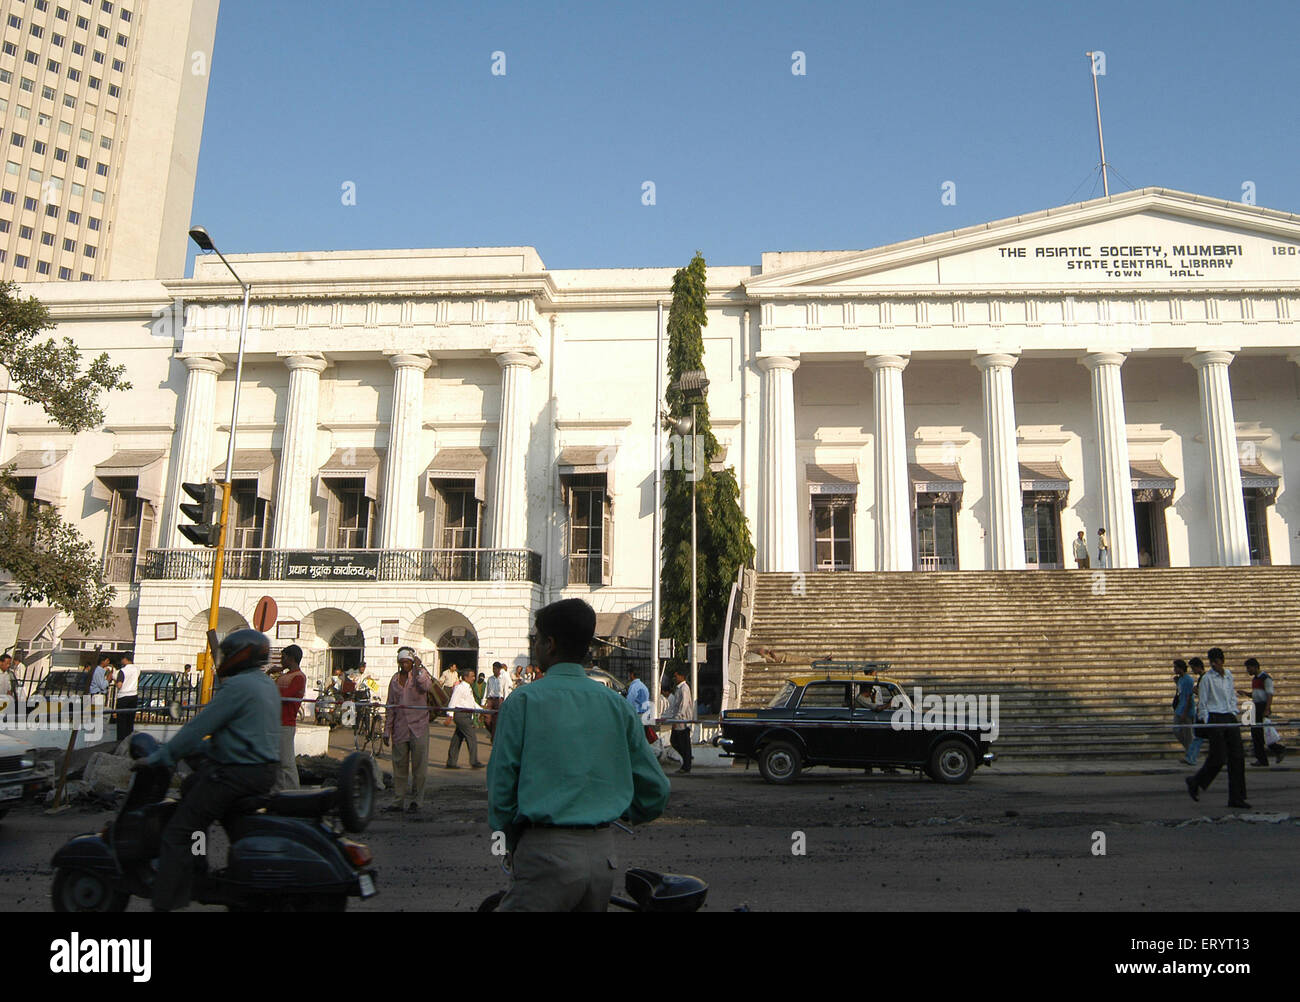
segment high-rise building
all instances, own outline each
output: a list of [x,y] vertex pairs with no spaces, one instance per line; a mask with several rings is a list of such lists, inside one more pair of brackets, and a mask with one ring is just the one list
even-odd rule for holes
[[21,282],[182,277],[219,0],[0,0],[0,199],[0,278]]

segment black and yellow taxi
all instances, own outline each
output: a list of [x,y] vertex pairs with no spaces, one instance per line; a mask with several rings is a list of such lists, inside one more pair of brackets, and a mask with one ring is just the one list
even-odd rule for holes
[[820,766],[843,768],[903,768],[922,771],[938,783],[965,783],[979,765],[990,765],[994,758],[989,745],[997,729],[977,714],[920,712],[899,681],[886,675],[887,662],[825,660],[812,662],[807,673],[790,677],[765,708],[724,711],[717,743],[725,756],[757,763],[762,777],[770,783],[791,783],[805,767]]

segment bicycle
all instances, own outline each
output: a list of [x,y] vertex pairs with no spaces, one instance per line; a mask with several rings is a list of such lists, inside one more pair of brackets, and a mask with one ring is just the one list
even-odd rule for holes
[[384,711],[382,707],[373,707],[360,704],[358,708],[358,718],[354,731],[354,748],[359,751],[369,750],[377,758],[385,745]]

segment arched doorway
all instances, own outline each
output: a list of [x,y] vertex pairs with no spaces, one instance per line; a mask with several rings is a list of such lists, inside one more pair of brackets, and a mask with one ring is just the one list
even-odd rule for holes
[[439,637],[437,645],[438,657],[438,670],[440,674],[450,668],[462,669],[469,668],[474,670],[477,675],[478,667],[478,639],[472,628],[460,627],[451,627]]
[[414,624],[416,634],[422,637],[421,648],[426,664],[439,675],[453,665],[459,668],[468,668],[479,671],[479,639],[473,624],[461,613],[448,609],[435,609],[424,612]]
[[303,669],[307,671],[309,682],[327,678],[337,669],[347,670],[358,666],[364,659],[365,637],[359,623],[352,615],[337,608],[325,608],[315,610],[303,618],[298,643],[305,651]]
[[339,669],[346,671],[359,667],[364,655],[364,636],[359,627],[345,625],[333,633],[328,641],[326,666],[331,673]]

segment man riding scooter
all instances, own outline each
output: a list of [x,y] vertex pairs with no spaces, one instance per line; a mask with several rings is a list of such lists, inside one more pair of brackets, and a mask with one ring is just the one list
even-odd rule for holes
[[132,764],[133,770],[159,764],[170,765],[199,751],[207,754],[194,787],[185,795],[163,833],[153,896],[154,910],[167,911],[188,905],[195,863],[192,850],[195,832],[206,832],[212,822],[221,818],[237,800],[270,792],[279,768],[281,704],[279,690],[264,670],[270,655],[269,638],[254,629],[242,629],[229,634],[220,645],[219,681],[211,702],[153,754]]

